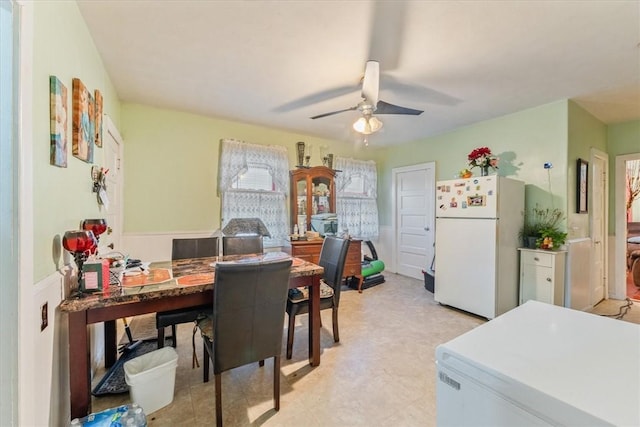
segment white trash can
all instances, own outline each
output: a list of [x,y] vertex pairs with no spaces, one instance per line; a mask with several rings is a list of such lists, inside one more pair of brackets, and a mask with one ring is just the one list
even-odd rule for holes
[[130,393],[131,401],[141,406],[147,415],[158,410],[172,402],[174,395],[175,378],[177,366],[178,355],[174,347],[163,347],[163,348],[150,352],[127,361],[124,365],[125,381],[130,387]]

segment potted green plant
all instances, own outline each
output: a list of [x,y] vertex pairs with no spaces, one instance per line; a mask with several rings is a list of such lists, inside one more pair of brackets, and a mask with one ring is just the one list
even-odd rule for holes
[[544,238],[547,237],[547,242],[551,239],[553,248],[557,248],[565,242],[566,238],[566,233],[562,232],[559,226],[564,217],[564,212],[557,208],[543,208],[537,205],[529,211],[525,213],[524,223],[518,235],[522,240],[525,247],[530,248],[541,248],[544,244]]
[[536,246],[537,248],[554,250],[559,248],[560,246],[564,244],[567,236],[567,232],[563,232],[558,229],[554,227],[552,228],[545,228],[541,230],[541,235],[536,241]]

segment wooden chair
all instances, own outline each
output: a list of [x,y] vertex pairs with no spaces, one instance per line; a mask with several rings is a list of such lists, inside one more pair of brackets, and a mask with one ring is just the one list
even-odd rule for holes
[[280,358],[282,346],[284,315],[292,259],[267,263],[218,263],[216,267],[213,304],[213,314],[197,323],[202,333],[204,350],[203,377],[205,383],[209,380],[209,358],[213,363],[215,381],[216,426],[222,426],[222,405],[221,376],[222,372],[251,363],[263,361],[268,358],[274,357],[273,385],[274,407],[277,412],[280,406]]
[[[196,321],[199,315],[213,311],[210,304],[201,306],[185,308],[156,313],[156,326],[158,333],[157,344],[158,348],[163,348],[165,341],[164,328],[171,325],[172,333],[172,345],[175,349],[177,345],[177,324],[187,323]],[[172,246],[172,260],[218,256],[219,250],[217,237],[212,237],[208,238],[197,238],[173,239]]]
[[235,255],[259,253],[263,253],[263,243],[262,236],[224,236],[222,239],[223,255]]
[[[318,264],[324,268],[323,277],[320,288],[320,310],[332,309],[332,321],[334,341],[339,343],[338,310],[344,269],[350,240],[327,236],[324,240],[322,247]],[[295,315],[309,313],[309,297],[307,288],[290,289],[285,312],[289,315],[286,358],[291,360],[295,325]]]

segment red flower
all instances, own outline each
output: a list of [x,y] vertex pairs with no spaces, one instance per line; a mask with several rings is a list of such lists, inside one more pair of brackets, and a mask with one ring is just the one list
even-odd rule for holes
[[491,150],[487,147],[479,147],[481,148],[474,149],[468,156],[468,160],[470,161],[475,160],[481,157],[487,157],[491,155]]
[[471,168],[478,167],[491,167],[497,170],[498,166],[498,158],[492,155],[491,150],[487,147],[480,147],[473,150],[468,156],[469,165]]

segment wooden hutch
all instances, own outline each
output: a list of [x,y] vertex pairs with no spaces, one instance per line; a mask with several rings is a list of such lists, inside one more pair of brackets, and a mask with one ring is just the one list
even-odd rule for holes
[[[291,234],[297,224],[301,235],[311,228],[311,218],[313,214],[336,213],[335,188],[334,181],[335,171],[325,166],[316,166],[314,167],[300,167],[290,172],[290,196]],[[361,273],[361,240],[351,239],[343,276],[344,278],[355,277],[359,279],[358,288],[360,293],[363,279]],[[291,255],[318,264],[323,238],[313,240],[305,240],[291,241]]]

